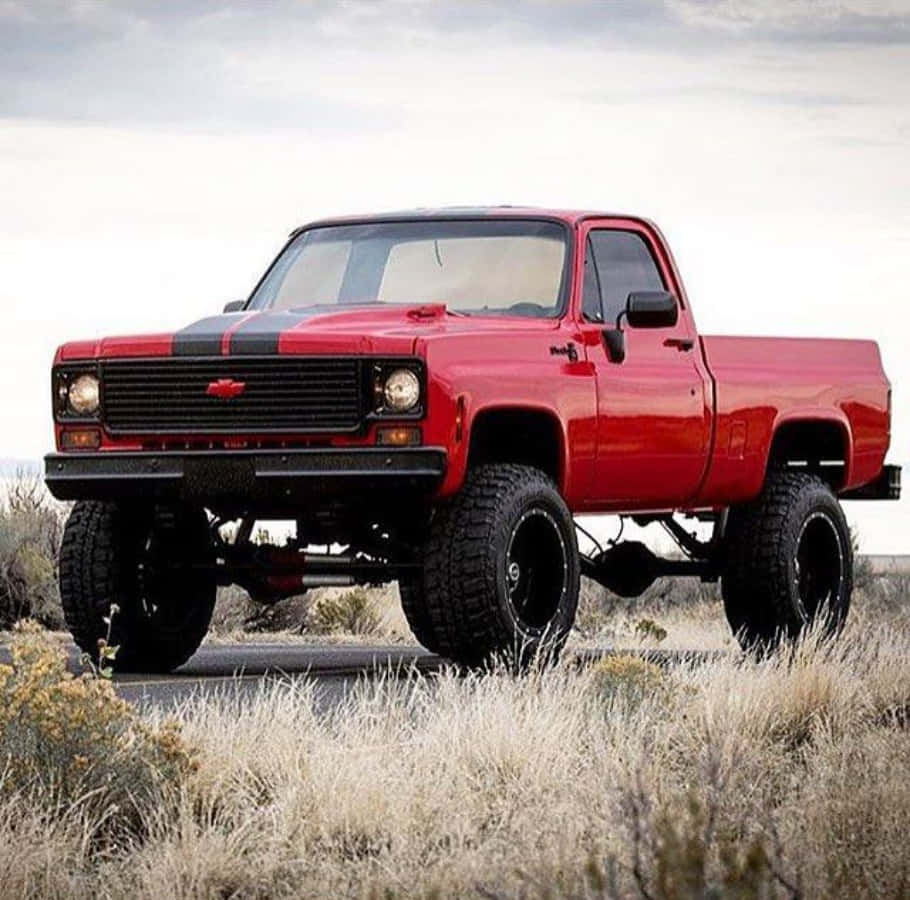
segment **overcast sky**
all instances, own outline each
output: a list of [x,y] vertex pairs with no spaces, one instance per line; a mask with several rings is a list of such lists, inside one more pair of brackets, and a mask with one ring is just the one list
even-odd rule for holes
[[[660,221],[674,247],[703,332],[870,337],[880,341],[895,391],[894,460],[910,460],[910,314],[910,0],[639,0],[496,2],[265,0],[254,3],[0,0],[0,304],[3,347],[0,394],[15,412],[5,427],[0,456],[36,458],[51,447],[48,371],[54,347],[65,339],[178,327],[246,293],[293,225],[326,214],[445,204],[510,203],[592,207],[643,213]],[[906,505],[884,516],[878,506],[860,524],[878,549],[910,551]]]

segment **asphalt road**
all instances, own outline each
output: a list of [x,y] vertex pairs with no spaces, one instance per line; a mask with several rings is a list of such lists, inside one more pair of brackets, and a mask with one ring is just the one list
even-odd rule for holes
[[[326,709],[339,703],[358,680],[391,671],[402,677],[418,677],[437,670],[444,664],[440,658],[418,648],[394,646],[372,646],[254,643],[204,645],[184,666],[170,674],[117,674],[114,678],[115,689],[120,696],[144,708],[155,707],[166,710],[194,696],[224,694],[254,694],[267,678],[286,679],[309,678],[316,682],[316,699],[319,707]],[[649,651],[644,654],[658,663],[665,663],[683,658],[704,659],[714,654]],[[74,645],[67,648],[70,670],[76,674],[82,671],[79,652]],[[584,657],[600,657],[613,652],[606,649],[585,652]],[[0,663],[9,662],[9,649],[0,645]]]
[[[422,649],[391,646],[370,646],[260,643],[220,644],[205,645],[184,665],[171,674],[114,674],[115,689],[120,696],[142,707],[170,708],[193,696],[226,693],[253,694],[267,678],[284,679],[309,678],[317,681],[317,700],[321,706],[335,705],[360,678],[391,671],[406,677],[438,669],[442,662]],[[78,649],[70,644],[67,648],[69,670],[76,674],[83,671]],[[0,645],[0,664],[11,660],[8,648]]]
[[117,694],[141,706],[170,707],[192,696],[226,693],[243,694],[258,691],[264,680],[309,678],[317,682],[316,697],[319,707],[329,707],[338,703],[359,679],[390,670],[406,677],[439,669],[442,661],[421,649],[389,646],[346,646],[266,643],[244,644],[205,645],[183,666],[170,675],[150,675],[134,674],[114,676]]

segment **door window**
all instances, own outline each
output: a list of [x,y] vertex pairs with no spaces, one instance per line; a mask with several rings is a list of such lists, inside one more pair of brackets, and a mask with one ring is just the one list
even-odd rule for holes
[[[593,261],[601,297],[602,318],[593,320],[612,323],[625,308],[628,296],[631,292],[666,290],[659,270],[648,246],[642,237],[633,232],[616,230],[594,230],[589,235],[589,254],[593,252]],[[585,286],[583,302],[584,315],[588,318],[589,304],[594,302],[588,300],[588,264],[586,259],[585,272]]]

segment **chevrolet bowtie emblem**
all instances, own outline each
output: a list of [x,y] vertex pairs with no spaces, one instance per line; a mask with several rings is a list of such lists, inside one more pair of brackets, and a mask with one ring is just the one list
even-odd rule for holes
[[206,392],[208,396],[214,397],[225,400],[233,399],[244,393],[246,386],[245,382],[228,379],[220,379],[210,383],[207,387]]

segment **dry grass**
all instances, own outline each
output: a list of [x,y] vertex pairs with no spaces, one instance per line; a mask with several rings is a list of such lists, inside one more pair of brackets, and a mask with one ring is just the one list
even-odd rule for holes
[[[221,590],[207,642],[216,643],[251,642],[303,642],[417,644],[402,613],[396,584],[376,588],[318,588],[266,608],[252,602],[244,591],[235,587]],[[569,643],[572,648],[608,647],[629,649],[706,650],[731,649],[736,646],[722,612],[715,586],[684,579],[659,581],[643,598],[625,601],[584,579],[577,622]],[[370,612],[365,629],[357,619],[366,599]]]
[[[196,699],[178,711],[176,728],[121,707],[107,688],[64,678],[59,668],[60,639],[2,673],[6,713],[0,733],[0,893],[3,897],[110,898],[434,897],[627,898],[910,897],[910,579],[867,579],[842,640],[832,646],[810,637],[796,650],[759,661],[738,654],[712,587],[662,581],[637,603],[624,603],[587,585],[573,645],[727,650],[706,664],[676,663],[661,669],[630,654],[579,670],[570,663],[518,679],[502,671],[464,678],[451,670],[431,679],[364,681],[340,707],[319,715],[312,682],[265,682],[257,696]],[[394,589],[345,599],[345,592],[317,593],[279,609],[268,638],[311,640],[314,620],[326,640],[408,640]],[[237,596],[221,604],[216,631],[260,641],[264,634],[243,632],[250,609]],[[7,587],[31,572],[18,548],[37,546],[24,530],[5,571]],[[180,765],[162,764],[157,734],[178,751]],[[342,629],[353,621],[363,634],[351,639]]]
[[[718,586],[683,578],[658,580],[641,598],[623,599],[611,594],[594,583],[583,579],[576,626],[569,644],[577,648],[596,647],[636,650],[658,649],[672,651],[690,650],[735,652],[737,647],[724,614]],[[910,619],[910,576],[898,574],[874,575],[868,571],[868,560],[862,558],[847,629],[848,635],[855,632],[859,640],[867,630],[882,624],[891,624],[900,631]]]
[[[397,644],[418,646],[402,613],[396,584],[372,589],[327,588],[312,590],[302,597],[292,598],[266,609],[253,604],[243,591],[233,588],[221,593],[208,643],[250,643],[248,642]],[[693,579],[662,579],[641,598],[623,600],[583,578],[577,621],[568,643],[570,649],[610,648],[624,650],[701,651],[737,651],[737,646],[724,615],[717,585],[704,585]],[[900,628],[910,613],[910,575],[881,575],[865,577],[862,588],[855,592],[847,633],[862,632],[884,622]],[[354,631],[343,626],[355,614],[365,596],[372,611],[369,628]],[[342,612],[333,620],[311,616],[326,600],[330,609]]]
[[176,807],[146,804],[138,837],[98,847],[96,814],[8,793],[0,805],[0,878],[4,896],[107,897],[655,897],[899,897],[910,893],[910,853],[906,846],[910,795],[910,627],[896,618],[865,630],[854,628],[835,646],[809,638],[797,650],[760,661],[730,653],[702,666],[680,663],[663,670],[628,656],[580,670],[567,664],[518,679],[503,671],[464,678],[451,671],[429,680],[363,682],[345,703],[327,715],[317,715],[312,683],[266,683],[256,697],[193,700],[178,712],[183,741],[194,750],[197,766],[181,778]]
[[393,584],[375,588],[316,588],[268,607],[255,604],[244,591],[235,587],[220,590],[210,631],[206,639],[207,643],[291,643],[416,644],[402,611],[397,586]]

